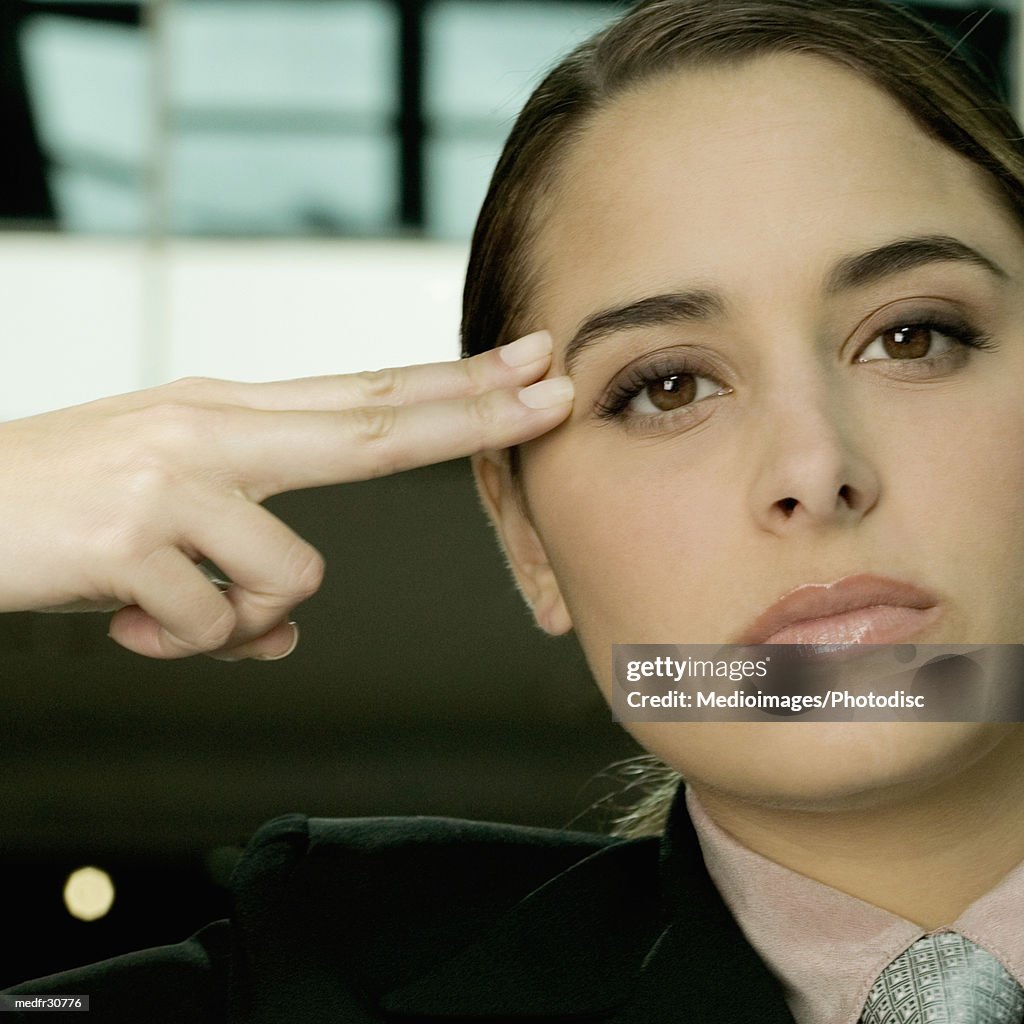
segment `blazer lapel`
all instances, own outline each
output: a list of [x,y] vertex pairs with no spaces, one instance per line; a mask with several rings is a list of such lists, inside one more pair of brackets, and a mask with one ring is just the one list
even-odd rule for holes
[[622,842],[596,852],[539,887],[495,923],[481,939],[425,975],[384,995],[380,1005],[390,1013],[439,1016],[522,1017],[552,1015],[605,1014],[628,1000],[643,956],[659,932],[659,894],[656,881],[650,885],[657,856],[657,841]]
[[746,941],[708,876],[680,785],[663,839],[629,840],[601,849],[550,880],[501,917],[481,939],[424,975],[383,995],[380,1005],[392,1014],[429,1016],[511,1018],[537,1016],[600,1017],[618,1024],[679,1024],[722,1021],[726,1024],[794,1024],[777,982]]
[[671,923],[647,954],[630,1003],[614,1020],[616,1024],[640,1024],[644,1022],[721,1022],[725,1024],[794,1024],[779,983],[751,947],[717,891],[705,867],[697,835],[686,810],[684,786],[679,785],[661,845],[659,868],[662,894]]

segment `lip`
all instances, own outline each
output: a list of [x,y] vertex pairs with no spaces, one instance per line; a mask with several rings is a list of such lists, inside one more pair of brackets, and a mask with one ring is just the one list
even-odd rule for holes
[[854,574],[826,583],[806,583],[788,592],[762,612],[733,642],[744,646],[774,643],[807,644],[900,643],[936,620],[941,613],[936,596],[908,582],[871,574]]

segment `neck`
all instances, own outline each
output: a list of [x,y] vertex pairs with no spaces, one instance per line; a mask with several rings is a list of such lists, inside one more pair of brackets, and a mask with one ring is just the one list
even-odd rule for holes
[[784,866],[914,922],[928,930],[952,924],[964,909],[995,885],[1024,858],[1024,795],[1021,790],[1024,767],[1024,725],[1014,725],[1000,742],[962,772],[933,784],[894,787],[879,794],[871,806],[834,810],[787,809],[755,802],[690,783],[711,818],[747,847]]

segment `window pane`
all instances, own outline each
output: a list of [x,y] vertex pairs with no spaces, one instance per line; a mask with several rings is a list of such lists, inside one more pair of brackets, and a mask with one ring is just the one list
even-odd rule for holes
[[381,2],[297,0],[178,0],[170,8],[170,43],[172,50],[172,100],[177,108],[207,107],[265,111],[355,111],[383,117],[392,116],[397,108],[397,39],[393,5]]
[[322,234],[345,235],[386,234],[394,219],[396,153],[394,138],[382,132],[377,134],[338,136],[332,134],[180,134],[174,142],[171,175],[174,183],[173,230],[190,234],[250,235],[255,234]]
[[47,175],[59,222],[72,231],[138,232],[145,226],[144,170],[150,146],[149,77],[150,47],[145,33],[133,27],[39,14],[26,20],[20,40],[32,111],[41,147],[50,164]]
[[426,112],[432,122],[449,123],[456,119],[478,119],[493,123],[507,121],[517,113],[544,70],[570,48],[609,22],[619,8],[611,4],[515,2],[498,4],[468,0],[443,0],[427,8],[426,35]]

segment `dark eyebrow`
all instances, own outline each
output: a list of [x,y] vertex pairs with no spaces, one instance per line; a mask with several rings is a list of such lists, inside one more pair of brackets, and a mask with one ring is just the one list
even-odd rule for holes
[[707,320],[725,313],[725,304],[719,296],[711,291],[697,289],[688,291],[654,295],[594,314],[584,320],[568,344],[564,359],[567,374],[571,369],[582,350],[601,338],[625,330],[641,327],[660,326]]
[[[825,293],[830,295],[875,283],[891,275],[936,262],[962,262],[981,267],[1003,281],[1009,276],[1002,268],[973,248],[951,236],[927,235],[900,239],[871,250],[839,260],[826,278]],[[564,358],[566,373],[570,372],[582,351],[595,342],[607,336],[630,329],[704,321],[725,315],[727,305],[722,295],[707,289],[694,289],[650,296],[593,314],[584,320],[567,346]]]
[[828,276],[826,292],[830,294],[874,283],[890,275],[935,262],[966,262],[982,267],[1001,279],[1008,279],[1007,272],[976,250],[955,238],[943,235],[930,235],[901,239],[861,254],[841,259]]

